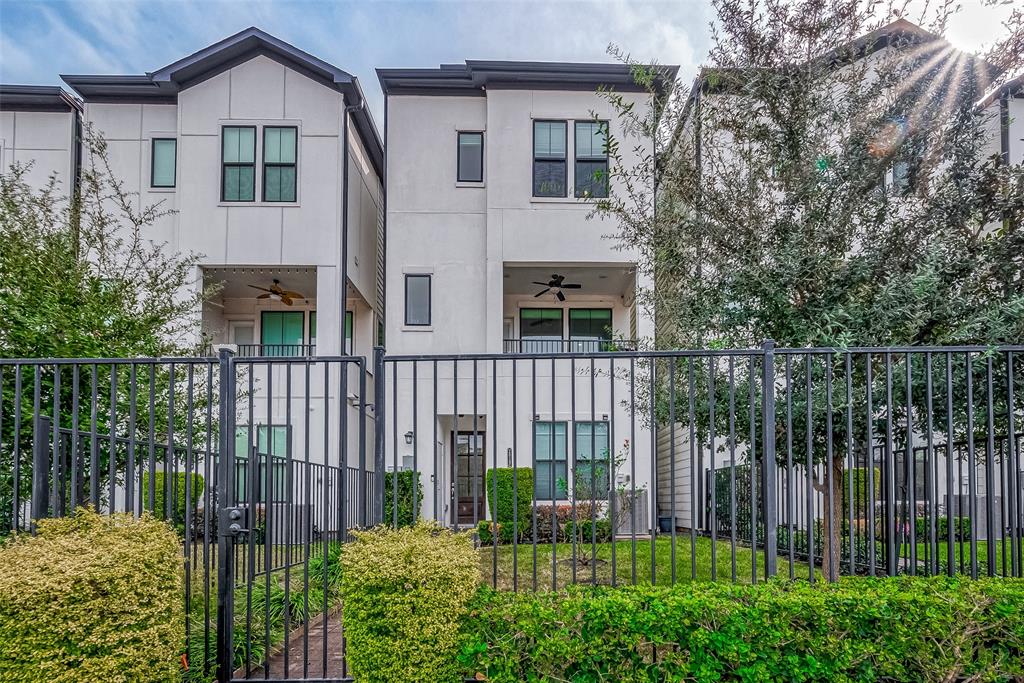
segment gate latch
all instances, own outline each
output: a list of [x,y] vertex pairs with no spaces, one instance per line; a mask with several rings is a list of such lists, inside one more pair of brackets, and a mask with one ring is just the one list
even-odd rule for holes
[[249,532],[247,525],[248,509],[243,507],[231,507],[222,509],[221,530],[221,535],[236,537]]

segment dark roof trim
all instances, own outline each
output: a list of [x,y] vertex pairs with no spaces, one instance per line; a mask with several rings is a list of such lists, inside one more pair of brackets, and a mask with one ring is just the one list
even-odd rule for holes
[[377,174],[383,174],[383,142],[365,102],[365,97],[356,77],[257,28],[250,27],[156,71],[141,75],[61,75],[62,80],[80,94],[85,102],[112,103],[122,102],[135,103],[174,104],[178,93],[259,55],[265,56],[327,87],[343,93],[346,106],[359,107],[352,112],[356,130],[369,154]]
[[0,111],[78,112],[82,111],[82,103],[75,97],[58,86],[19,85],[11,84],[0,84]]
[[[634,81],[632,66],[616,63],[578,63],[468,60],[463,64],[443,64],[436,68],[398,68],[376,69],[384,95],[478,95],[488,88],[498,89],[593,90],[602,85],[621,91],[641,92],[645,89]],[[678,66],[659,66],[664,75],[658,79],[658,86],[664,88],[674,80]]]
[[1024,98],[1024,72],[1016,77],[1002,84],[987,94],[985,98],[978,104],[979,108],[983,109],[1002,97]]

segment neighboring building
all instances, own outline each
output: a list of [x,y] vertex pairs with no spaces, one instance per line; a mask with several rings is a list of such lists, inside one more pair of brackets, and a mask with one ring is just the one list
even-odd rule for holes
[[[221,285],[220,291],[202,310],[202,331],[211,345],[231,344],[241,357],[370,356],[384,318],[383,283],[383,147],[356,77],[253,27],[152,72],[139,75],[62,75],[63,80],[82,97],[83,122],[105,137],[113,173],[145,204],[174,210],[146,229],[146,236],[176,251],[201,255],[195,286]],[[353,365],[345,378],[316,366],[311,376],[300,364],[272,370],[257,364],[250,374],[255,385],[240,387],[238,449],[244,454],[250,425],[261,452],[338,464],[341,413],[347,415],[347,460],[351,467],[360,462],[357,425],[360,404],[370,403],[371,377],[364,396],[359,392],[361,378]],[[362,453],[372,467],[372,444]],[[372,434],[372,414],[367,414],[367,433]]]
[[31,187],[44,188],[52,175],[57,179],[57,191],[66,195],[75,191],[80,160],[80,137],[82,103],[57,86],[0,85],[0,168],[5,172],[15,163],[27,166],[25,180]]
[[[648,285],[638,272],[638,256],[610,237],[617,227],[590,217],[594,197],[607,196],[606,125],[617,139],[625,138],[618,115],[597,88],[611,87],[641,112],[651,99],[623,64],[469,61],[433,69],[377,69],[385,96],[387,155],[387,346],[389,354],[493,354],[504,361],[418,367],[419,395],[413,398],[412,364],[400,365],[389,379],[398,395],[387,429],[407,434],[405,445],[389,439],[388,466],[415,467],[428,475],[423,510],[451,523],[469,524],[484,518],[484,472],[495,464],[535,467],[537,501],[566,501],[566,492],[555,480],[572,476],[569,464],[594,446],[597,453],[618,450],[628,430],[628,384],[619,381],[615,401],[606,377],[596,387],[567,360],[539,362],[534,381],[526,354],[557,354],[628,349],[653,334],[652,320],[637,303],[637,290]],[[635,463],[638,486],[650,481],[650,433],[641,425]],[[627,165],[638,162],[632,139],[623,143]],[[514,364],[521,404],[511,407]],[[458,478],[458,514],[449,508],[455,497],[454,475]],[[533,392],[542,399],[532,407],[525,402]],[[437,396],[430,395],[436,371]]]

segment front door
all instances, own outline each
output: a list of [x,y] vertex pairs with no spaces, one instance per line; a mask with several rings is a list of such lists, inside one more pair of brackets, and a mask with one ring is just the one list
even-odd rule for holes
[[484,518],[485,488],[484,478],[485,458],[484,450],[485,438],[483,431],[460,432],[453,435],[453,458],[452,469],[455,479],[456,513],[458,524],[473,525]]

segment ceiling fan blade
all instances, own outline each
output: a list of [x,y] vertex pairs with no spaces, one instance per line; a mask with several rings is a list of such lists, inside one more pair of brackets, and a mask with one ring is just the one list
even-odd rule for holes
[[560,284],[564,281],[565,277],[564,275],[553,274],[552,277],[552,281],[557,283]]
[[290,306],[294,303],[293,302],[292,298],[286,295],[281,295],[280,300],[286,305]]
[[549,291],[550,291],[550,288],[545,288],[545,289],[541,291],[534,295],[534,298],[537,298],[543,295]]
[[261,291],[273,293],[274,290],[250,284],[247,285],[247,286]]
[[282,290],[281,293],[282,296],[287,296],[294,299],[305,299],[306,297],[302,294],[294,291],[288,290]]
[[532,284],[539,285],[544,287],[548,287],[549,283],[546,282],[532,281]]
[[582,288],[582,284],[563,284],[559,287],[562,289],[578,289]]
[[266,294],[263,294],[259,295],[255,298],[260,299],[268,299],[272,295],[264,293]]
[[561,302],[565,302],[565,297],[563,293],[561,291],[557,291],[556,294],[557,299]]

